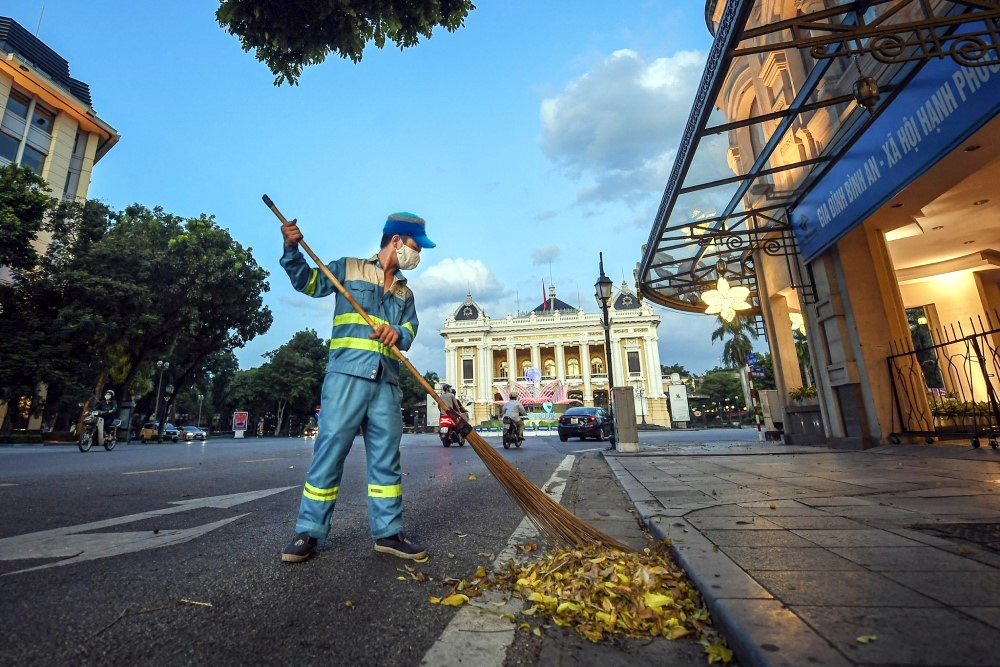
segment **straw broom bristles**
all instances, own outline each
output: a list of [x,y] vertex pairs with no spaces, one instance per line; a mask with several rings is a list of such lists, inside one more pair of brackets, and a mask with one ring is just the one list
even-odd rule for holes
[[[613,538],[599,531],[551,499],[494,449],[456,412],[450,410],[433,388],[394,344],[392,351],[445,412],[449,412],[459,426],[459,430],[511,498],[517,503],[540,532],[545,534],[561,546],[581,546],[600,544],[627,552],[633,550]],[[373,329],[377,329],[375,323],[305,242],[300,239],[299,244],[336,288]],[[261,198],[283,224],[287,224],[287,220],[266,194]]]

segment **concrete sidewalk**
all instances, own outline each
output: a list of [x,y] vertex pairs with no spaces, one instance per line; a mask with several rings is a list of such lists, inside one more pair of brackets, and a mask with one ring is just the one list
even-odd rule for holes
[[707,601],[716,626],[726,634],[741,666],[761,665],[1000,665],[1000,451],[963,445],[896,445],[860,452],[752,441],[711,441],[712,430],[697,434],[641,433],[639,454],[604,453],[606,460],[650,532],[659,539],[670,538],[675,554]]

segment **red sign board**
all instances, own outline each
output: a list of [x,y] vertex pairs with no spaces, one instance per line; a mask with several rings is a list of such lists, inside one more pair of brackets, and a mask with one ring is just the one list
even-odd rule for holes
[[234,412],[233,417],[233,431],[247,431],[249,414],[248,412]]

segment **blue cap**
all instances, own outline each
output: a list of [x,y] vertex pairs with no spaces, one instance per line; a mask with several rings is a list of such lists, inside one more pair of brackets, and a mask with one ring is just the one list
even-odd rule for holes
[[425,235],[425,220],[409,212],[398,212],[390,215],[387,220],[383,230],[383,234],[397,234],[411,238],[422,248],[432,248],[436,245]]

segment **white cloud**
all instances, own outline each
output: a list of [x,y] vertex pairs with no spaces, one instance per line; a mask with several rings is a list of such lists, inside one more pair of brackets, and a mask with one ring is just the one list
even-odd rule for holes
[[652,194],[659,195],[668,176],[703,70],[705,53],[681,50],[672,56],[649,61],[632,50],[619,50],[598,63],[591,71],[568,84],[558,96],[543,101],[541,107],[542,131],[538,140],[545,154],[574,177],[588,177],[592,182],[579,192],[579,202],[624,201],[630,203]]
[[532,250],[532,260],[535,265],[539,265],[552,264],[558,261],[560,253],[560,247],[557,245],[548,245]]

